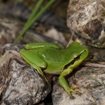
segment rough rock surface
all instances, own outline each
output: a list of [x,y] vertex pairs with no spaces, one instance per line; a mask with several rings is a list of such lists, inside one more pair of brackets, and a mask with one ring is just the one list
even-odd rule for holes
[[71,29],[72,33],[80,39],[81,39],[86,42],[88,42],[88,44],[93,46],[101,48],[105,48],[105,0],[70,0],[69,3],[67,11],[67,24],[70,29]]
[[[13,48],[11,49],[15,48],[15,50],[10,50],[8,47],[10,46],[8,45],[4,47],[4,54],[0,59],[0,82],[1,80],[0,87],[0,91],[2,95],[1,96],[1,105],[32,105],[37,103],[44,99],[49,93],[51,89],[50,84],[50,83],[48,84],[38,73],[38,72],[31,67],[22,60],[18,51],[15,51],[16,49],[18,50],[18,47],[12,45]],[[7,47],[7,51],[6,49]]]
[[78,72],[77,71],[74,77],[69,79],[68,82],[69,80],[70,86],[71,86],[77,90],[78,91],[82,93],[81,95],[75,94],[71,94],[76,98],[72,99],[71,99],[69,95],[61,88],[59,84],[55,81],[55,83],[53,87],[53,91],[52,95],[53,101],[53,105],[105,105],[105,68],[101,68],[89,67],[85,67],[81,68]]

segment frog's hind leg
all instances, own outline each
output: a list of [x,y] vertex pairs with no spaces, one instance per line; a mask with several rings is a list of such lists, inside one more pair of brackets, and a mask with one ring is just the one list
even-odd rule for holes
[[39,67],[34,64],[33,66],[31,63],[31,66],[37,70],[40,75],[42,75],[42,76],[46,81],[48,84],[48,81],[46,77],[40,67]]
[[[25,61],[29,64],[35,69],[36,69],[41,76],[45,78],[44,79],[48,82],[48,81],[45,76],[42,70],[41,69],[41,68],[45,68],[46,66],[46,62],[42,60],[44,59],[42,59],[37,55],[33,52],[24,50],[23,48],[20,52],[21,55]],[[22,54],[23,52],[24,54],[25,55]],[[33,56],[30,56],[31,54]],[[28,54],[29,56],[27,56]]]
[[29,48],[33,49],[37,48],[50,47],[55,48],[59,48],[61,47],[53,43],[43,42],[40,42],[36,43],[32,43],[26,44],[25,48],[26,46],[26,49],[31,49]]

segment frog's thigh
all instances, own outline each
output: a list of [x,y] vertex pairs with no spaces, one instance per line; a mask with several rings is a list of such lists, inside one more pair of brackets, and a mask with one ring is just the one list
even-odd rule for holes
[[35,69],[40,73],[38,74],[40,74],[46,79],[43,72],[42,71],[40,67],[41,67],[45,68],[46,66],[46,62],[37,55],[35,53],[27,51],[27,50],[22,49],[20,52],[21,55],[25,61],[29,64]]
[[29,63],[31,66],[35,65],[39,67],[46,68],[46,62],[39,56],[35,53],[33,52],[22,49],[20,52],[20,53],[23,58],[24,60],[25,58],[25,61]]

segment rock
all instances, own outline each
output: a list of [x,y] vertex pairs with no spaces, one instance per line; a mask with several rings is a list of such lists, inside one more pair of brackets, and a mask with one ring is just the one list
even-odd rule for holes
[[68,26],[71,30],[73,34],[81,40],[87,43],[92,46],[94,46],[100,48],[105,48],[105,0],[70,0],[69,3],[67,11],[67,24]]
[[83,67],[83,68],[76,72],[73,78],[69,78],[69,82],[71,87],[73,87],[77,91],[81,92],[81,95],[75,94],[73,92],[74,99],[71,99],[70,97],[62,88],[56,81],[54,83],[52,95],[53,105],[104,105],[105,103],[105,99],[104,101],[105,97],[105,68],[100,68],[96,67],[98,68],[92,67]]
[[[4,53],[5,52],[3,56],[0,58],[1,66],[0,64],[0,69],[1,85],[0,85],[2,97],[1,95],[1,105],[32,105],[37,103],[43,100],[47,97],[47,96],[51,90],[50,82],[49,85],[38,73],[38,72],[31,67],[24,61],[22,59],[18,51],[16,51],[11,48],[12,50],[8,49],[9,45],[8,45],[3,48],[5,49]],[[17,48],[17,46],[15,45],[13,46],[12,44],[12,47]],[[5,48],[8,48],[7,51]],[[3,73],[4,72],[6,73]]]

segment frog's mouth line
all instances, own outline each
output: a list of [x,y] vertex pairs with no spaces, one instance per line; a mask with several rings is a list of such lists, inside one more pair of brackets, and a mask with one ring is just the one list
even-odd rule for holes
[[72,60],[72,61],[65,66],[64,69],[68,68],[68,66],[72,65],[76,62],[75,61],[79,60],[81,55],[80,55],[76,57]]

